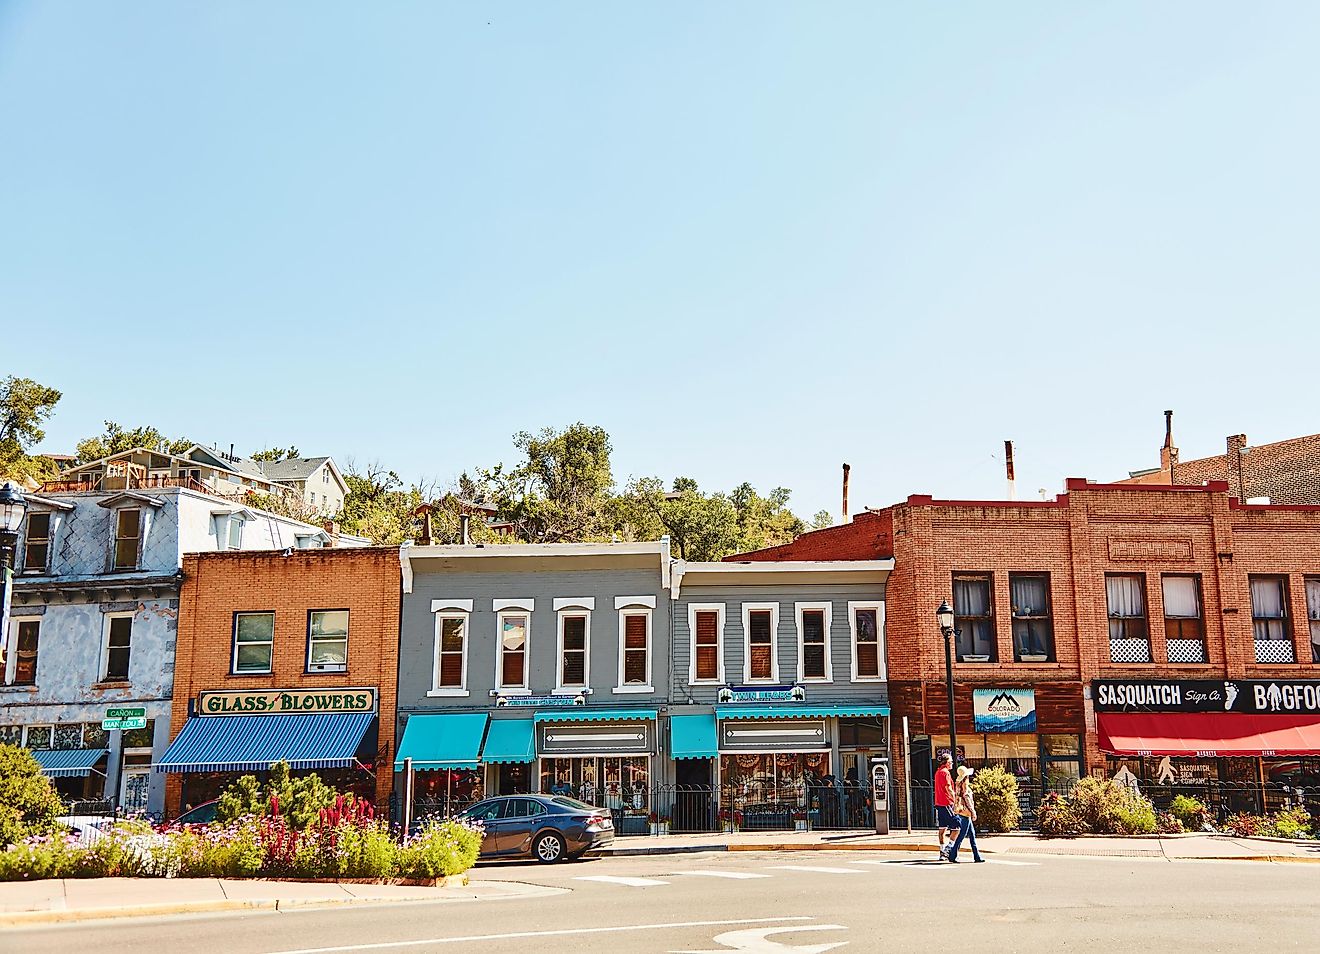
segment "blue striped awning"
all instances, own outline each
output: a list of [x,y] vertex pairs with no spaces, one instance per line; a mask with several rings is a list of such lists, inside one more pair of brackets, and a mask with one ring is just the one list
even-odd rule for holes
[[886,706],[868,706],[836,705],[808,706],[792,704],[778,705],[734,706],[716,706],[716,715],[721,719],[766,719],[840,717],[867,717],[888,716],[890,709]]
[[657,720],[657,709],[594,709],[586,707],[566,707],[562,709],[554,709],[539,711],[535,713],[535,722],[580,722],[642,720]]
[[180,733],[154,767],[156,772],[181,773],[224,771],[261,771],[280,761],[288,762],[290,769],[345,768],[357,765],[356,753],[376,717],[374,713],[317,713],[304,715],[215,716],[189,718]]
[[105,748],[95,749],[52,750],[36,750],[31,753],[41,765],[44,774],[50,777],[70,777],[89,776],[95,769],[95,765],[108,754]]

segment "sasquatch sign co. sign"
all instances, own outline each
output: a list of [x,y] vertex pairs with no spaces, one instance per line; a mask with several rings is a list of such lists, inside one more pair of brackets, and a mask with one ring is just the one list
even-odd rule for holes
[[1201,680],[1155,681],[1097,680],[1092,683],[1092,699],[1096,712],[1228,712],[1255,714],[1320,714],[1320,681],[1292,680]]

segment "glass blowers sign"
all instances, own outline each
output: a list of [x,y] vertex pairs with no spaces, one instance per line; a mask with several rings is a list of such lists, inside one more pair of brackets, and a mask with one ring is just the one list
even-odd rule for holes
[[319,691],[295,690],[216,691],[199,693],[195,715],[202,716],[281,714],[344,713],[374,712],[376,705],[376,690],[372,688],[340,688]]

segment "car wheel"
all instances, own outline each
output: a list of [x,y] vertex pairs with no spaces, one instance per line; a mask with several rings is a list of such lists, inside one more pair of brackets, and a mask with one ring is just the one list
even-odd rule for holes
[[555,863],[563,859],[565,855],[565,843],[561,836],[553,832],[548,832],[539,837],[533,847],[533,855],[539,863]]

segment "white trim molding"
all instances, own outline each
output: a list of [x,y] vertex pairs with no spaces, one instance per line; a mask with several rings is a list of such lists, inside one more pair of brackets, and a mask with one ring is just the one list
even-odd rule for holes
[[[432,685],[427,693],[427,697],[467,697],[469,693],[467,681],[469,649],[471,638],[471,600],[433,600],[432,609],[435,614],[433,651],[432,658],[433,668]],[[458,686],[441,686],[439,682],[441,670],[441,654],[443,626],[445,620],[458,620],[462,622],[462,647],[460,681]]]
[[531,598],[516,598],[512,599],[494,599],[492,602],[493,611],[498,613],[504,610],[509,610],[513,609],[526,611],[528,613],[534,612],[535,608],[535,600]]
[[[103,612],[103,628],[100,657],[99,656],[97,682],[132,682],[133,633],[133,622],[137,614],[135,610]],[[112,623],[114,620],[126,618],[130,620],[129,645],[129,656],[128,665],[124,676],[110,679],[108,672]]]
[[[744,684],[778,684],[779,677],[778,630],[779,626],[780,604],[776,602],[743,602],[741,606],[741,617],[743,632],[744,664],[743,668]],[[751,674],[750,641],[750,615],[754,612],[770,612],[770,622],[771,672],[769,677],[754,678]]]
[[[848,601],[848,616],[851,668],[851,682],[884,682],[887,678],[887,659],[885,625],[885,600],[880,600]],[[859,676],[857,662],[857,640],[856,615],[858,610],[875,610],[877,621],[877,664],[878,676]]]
[[[828,601],[822,602],[795,602],[796,637],[797,641],[797,681],[801,683],[829,683],[833,681],[832,660],[832,603]],[[822,676],[806,676],[805,671],[804,638],[804,614],[808,611],[819,611],[823,614],[824,672]]]
[[614,600],[614,606],[617,611],[628,607],[647,607],[651,609],[655,609],[657,604],[657,598],[653,595],[642,595],[640,596],[616,596]]
[[[617,681],[613,693],[618,694],[654,692],[652,681],[653,655],[653,608],[642,605],[633,604],[632,610],[622,610],[618,612],[618,658]],[[642,684],[625,684],[626,640],[627,618],[641,615],[645,620],[645,675]]]
[[[555,687],[552,694],[580,694],[590,686],[591,638],[591,621],[594,598],[590,607],[576,600],[555,600],[556,604],[565,603],[562,607],[557,604],[557,636],[555,662]],[[583,668],[582,682],[578,684],[567,684],[563,681],[564,669],[564,637],[565,621],[570,618],[583,618],[584,624]]]
[[[725,683],[725,667],[724,638],[726,615],[726,603],[688,603],[689,642],[689,666],[688,683],[694,685],[716,685]],[[698,679],[696,674],[697,658],[697,614],[702,612],[715,612],[717,616],[716,626],[717,676],[713,679]]]
[[556,612],[568,608],[579,608],[594,611],[595,607],[595,597],[564,597],[553,599],[553,608]]

